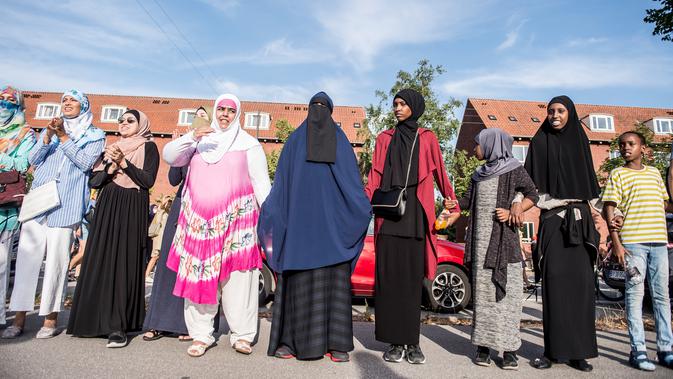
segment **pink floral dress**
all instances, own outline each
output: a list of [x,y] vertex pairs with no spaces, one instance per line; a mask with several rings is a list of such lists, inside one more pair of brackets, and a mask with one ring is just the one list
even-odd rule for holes
[[227,152],[218,163],[212,164],[205,162],[197,152],[191,160],[183,192],[181,209],[176,231],[167,261],[167,267],[176,272],[177,276],[173,294],[200,304],[218,304],[217,294],[220,283],[227,280],[231,272],[248,270],[262,267],[261,251],[256,232],[259,210],[252,184],[249,177],[246,151]]

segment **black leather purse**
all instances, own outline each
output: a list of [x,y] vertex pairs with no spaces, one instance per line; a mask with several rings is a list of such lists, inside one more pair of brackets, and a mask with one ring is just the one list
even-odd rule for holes
[[408,182],[412,160],[411,158],[414,151],[419,132],[417,131],[411,148],[411,152],[404,187],[397,186],[387,190],[379,188],[375,190],[372,196],[372,205],[373,213],[377,216],[387,218],[400,218],[404,215],[406,207]]

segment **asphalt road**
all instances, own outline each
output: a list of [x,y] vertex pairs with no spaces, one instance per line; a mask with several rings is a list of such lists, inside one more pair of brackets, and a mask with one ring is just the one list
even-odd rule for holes
[[[528,362],[542,353],[542,330],[534,328],[522,330],[523,345],[520,351],[520,371],[503,371],[495,365],[488,368],[475,366],[471,361],[474,351],[469,339],[470,327],[429,325],[422,325],[421,345],[427,357],[427,363],[423,365],[411,365],[405,362],[396,364],[386,363],[380,358],[386,345],[374,340],[374,323],[358,322],[354,323],[355,349],[351,354],[352,362],[336,364],[327,359],[312,361],[281,360],[266,356],[270,323],[267,319],[260,319],[259,340],[252,355],[246,356],[237,353],[228,346],[226,337],[201,358],[191,358],[185,353],[188,345],[173,338],[165,338],[147,343],[138,336],[132,339],[125,349],[105,349],[106,339],[90,338],[75,338],[62,334],[50,340],[37,340],[33,338],[41,322],[35,315],[30,315],[25,335],[16,340],[0,340],[0,378],[77,378],[81,377],[94,378],[144,377],[189,378],[231,377],[246,378],[443,378],[451,377],[466,378],[537,378],[541,376],[551,378],[589,377],[600,378],[673,377],[673,371],[659,366],[654,373],[643,373],[628,367],[628,336],[625,331],[599,331],[598,341],[600,357],[591,361],[595,370],[589,374],[581,373],[565,365],[556,365],[552,369],[541,372],[530,367]],[[654,333],[647,332],[648,346],[654,350]],[[58,324],[64,324],[67,317],[66,311]]]

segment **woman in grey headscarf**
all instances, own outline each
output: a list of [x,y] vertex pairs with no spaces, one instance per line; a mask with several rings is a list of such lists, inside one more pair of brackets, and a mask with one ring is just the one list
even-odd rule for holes
[[472,343],[477,345],[476,364],[490,367],[490,349],[503,352],[503,369],[518,369],[516,353],[521,344],[519,329],[523,301],[521,263],[522,258],[515,220],[508,211],[517,192],[525,196],[522,206],[524,211],[532,207],[538,198],[534,183],[520,163],[512,154],[513,138],[501,129],[489,128],[481,131],[476,137],[475,156],[486,163],[478,167],[473,175],[466,197],[460,200],[461,209],[470,209],[470,218],[465,247],[465,260],[472,263],[474,305]]

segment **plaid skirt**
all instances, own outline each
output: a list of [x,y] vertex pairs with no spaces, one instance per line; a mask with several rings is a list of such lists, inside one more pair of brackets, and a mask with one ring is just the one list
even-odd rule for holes
[[268,355],[272,357],[280,346],[288,346],[293,352],[297,359],[315,359],[320,358],[330,351],[348,352],[354,350],[353,339],[351,292],[351,266],[349,261],[340,264],[316,269],[284,272],[279,278],[273,306],[273,315]]

